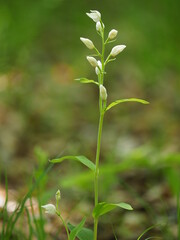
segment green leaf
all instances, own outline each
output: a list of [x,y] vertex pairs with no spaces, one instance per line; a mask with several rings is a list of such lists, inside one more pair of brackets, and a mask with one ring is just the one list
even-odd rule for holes
[[96,168],[94,163],[88,159],[84,156],[65,156],[60,158],[49,160],[51,163],[60,163],[65,160],[73,160],[81,162],[83,164],[89,168],[93,171],[95,171],[95,167]]
[[116,204],[110,203],[102,202],[100,203],[94,208],[93,213],[93,217],[96,218],[97,218],[102,215],[106,214],[106,213],[111,211],[117,207],[118,207],[128,210],[133,210],[133,208],[129,204],[121,202],[121,203]]
[[97,85],[99,85],[99,83],[93,80],[90,80],[86,78],[79,78],[74,80],[81,82],[79,83],[93,83]]
[[128,98],[130,99],[123,99],[117,100],[113,102],[109,105],[108,106],[106,109],[106,111],[110,109],[118,104],[126,102],[138,102],[144,104],[148,104],[150,103],[142,99],[132,98]]
[[86,219],[87,218],[83,218],[81,222],[75,227],[71,230],[70,236],[70,240],[74,240],[75,238],[82,229],[85,223]]
[[[77,234],[77,238],[81,240],[93,240],[93,231],[90,229],[86,228],[82,228]],[[76,227],[69,223],[68,224],[68,229],[69,227],[70,231],[73,231],[74,227],[75,229]]]

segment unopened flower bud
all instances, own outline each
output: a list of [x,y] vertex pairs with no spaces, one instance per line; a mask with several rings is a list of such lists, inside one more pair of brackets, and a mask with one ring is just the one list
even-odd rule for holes
[[[98,67],[95,68],[95,71],[97,75],[101,72],[100,71],[99,68],[102,70],[102,64],[101,61],[99,61],[99,60],[97,61],[98,62]],[[99,67],[99,68],[98,67]]]
[[58,190],[55,195],[56,201],[59,201],[61,199],[61,195],[60,190]]
[[114,57],[124,50],[126,47],[125,45],[118,45],[114,47],[111,51],[110,55],[113,57]]
[[112,39],[116,38],[116,37],[118,33],[118,31],[114,29],[113,29],[109,32],[108,39],[112,40]]
[[91,13],[86,13],[88,17],[89,17],[95,22],[96,22],[100,21],[101,17],[101,16],[100,12],[99,12],[95,10],[90,10]]
[[99,33],[100,32],[102,31],[102,27],[104,30],[105,27],[103,23],[101,25],[101,22],[99,20],[96,24],[96,29]]
[[87,56],[87,59],[89,62],[93,67],[97,67],[98,65],[98,64],[97,60],[93,57]]
[[80,40],[84,43],[86,47],[90,49],[94,49],[94,45],[92,41],[86,38],[82,38],[81,36]]
[[101,84],[100,87],[100,96],[103,101],[106,101],[107,97],[107,92],[105,87]]
[[41,206],[44,210],[45,208],[45,213],[49,214],[53,214],[51,215],[56,214],[56,207],[52,204],[48,204],[46,205]]

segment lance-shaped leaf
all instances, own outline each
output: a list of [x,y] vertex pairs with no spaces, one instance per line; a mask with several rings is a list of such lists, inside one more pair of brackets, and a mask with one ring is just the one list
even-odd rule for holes
[[[81,240],[93,240],[93,231],[90,229],[86,228],[82,228],[77,234],[76,237]],[[76,227],[69,223],[68,224],[68,228],[71,230],[69,231],[73,231]]]
[[71,230],[70,236],[70,240],[74,240],[78,234],[82,229],[85,223],[86,219],[87,218],[83,218],[81,222],[76,226],[72,229]]
[[117,100],[108,105],[108,108],[107,106],[106,111],[110,109],[118,104],[126,102],[138,102],[144,104],[148,104],[150,103],[146,101],[146,100],[134,98],[130,98],[128,99],[123,99]]
[[92,83],[98,85],[99,85],[99,83],[93,80],[90,80],[86,78],[77,78],[79,79],[75,79],[75,81],[79,81],[81,83]]
[[95,171],[95,167],[96,168],[94,163],[88,159],[84,156],[63,156],[63,157],[55,159],[50,160],[51,163],[60,163],[65,160],[74,160],[80,162],[89,168],[93,171]]
[[93,212],[93,216],[94,218],[98,218],[98,217],[107,213],[118,207],[128,210],[133,210],[133,207],[132,209],[131,205],[128,204],[123,202],[115,204],[113,203],[100,202],[102,203],[96,204],[98,205],[94,208]]

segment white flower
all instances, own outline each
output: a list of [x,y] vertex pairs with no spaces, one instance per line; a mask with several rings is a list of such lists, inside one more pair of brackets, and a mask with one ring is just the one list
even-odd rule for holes
[[109,33],[108,38],[111,40],[115,38],[116,38],[116,37],[118,33],[118,31],[114,29],[112,29]]
[[93,67],[97,67],[98,65],[98,64],[97,60],[93,57],[87,56],[87,59],[89,62]]
[[104,24],[102,22],[102,25],[100,21],[99,20],[96,24],[96,29],[99,33],[100,32],[102,31],[102,27],[105,28]]
[[114,47],[111,51],[110,55],[113,57],[114,57],[124,50],[126,47],[125,45],[118,45]]
[[101,17],[101,16],[100,12],[99,12],[95,10],[90,10],[91,13],[86,13],[88,17],[89,17],[95,22],[96,22],[100,21]]
[[102,29],[102,27],[100,21],[99,20],[96,24],[96,29],[99,33]]
[[100,96],[103,101],[105,101],[107,98],[107,92],[105,87],[101,84],[100,87]]
[[41,206],[44,210],[45,208],[45,213],[50,214],[56,214],[56,207],[52,204],[49,204]]
[[[97,75],[101,72],[100,71],[99,68],[102,70],[102,64],[101,61],[99,61],[99,60],[97,61],[98,62],[98,67],[95,68],[95,71]],[[99,67],[99,68],[98,67]]]
[[92,49],[94,49],[94,45],[92,41],[86,38],[82,38],[81,36],[80,40],[85,44],[87,48]]

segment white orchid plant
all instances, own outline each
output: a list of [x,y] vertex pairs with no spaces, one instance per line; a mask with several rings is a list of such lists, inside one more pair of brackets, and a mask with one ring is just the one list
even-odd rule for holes
[[[106,58],[105,51],[106,45],[115,41],[117,36],[118,32],[117,30],[113,29],[109,32],[107,37],[105,40],[105,26],[101,18],[101,13],[96,10],[92,10],[86,15],[89,17],[96,23],[96,30],[98,34],[101,38],[102,43],[102,47],[101,52],[96,48],[94,44],[90,39],[82,37],[80,39],[88,49],[94,51],[96,55],[91,56],[87,56],[87,60],[94,69],[97,76],[97,81],[85,78],[81,78],[75,79],[81,83],[92,83],[96,85],[99,89],[99,121],[97,137],[97,145],[95,161],[90,160],[84,156],[65,156],[55,159],[50,160],[51,163],[59,163],[65,160],[74,160],[80,162],[90,169],[93,173],[94,179],[94,208],[92,214],[94,221],[94,229],[92,230],[83,227],[85,223],[86,218],[83,218],[79,225],[75,226],[66,223],[63,218],[58,208],[58,203],[60,199],[60,192],[57,192],[56,197],[56,206],[49,204],[42,206],[46,211],[46,213],[55,214],[59,216],[66,230],[68,240],[74,240],[76,237],[81,240],[97,240],[98,227],[99,217],[109,212],[118,207],[122,208],[126,210],[133,210],[130,204],[122,202],[118,203],[99,202],[99,165],[100,159],[101,141],[103,125],[104,117],[108,110],[120,103],[129,102],[138,102],[144,104],[148,104],[148,102],[144,100],[136,98],[122,99],[117,100],[107,105],[107,91],[104,85],[105,68],[108,63],[115,60],[117,55],[121,53],[126,47],[125,45],[118,45],[112,48],[112,49]],[[95,57],[100,58],[96,59]]]

